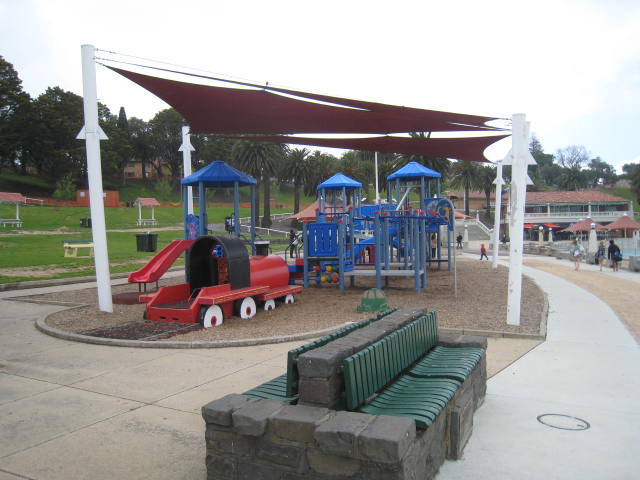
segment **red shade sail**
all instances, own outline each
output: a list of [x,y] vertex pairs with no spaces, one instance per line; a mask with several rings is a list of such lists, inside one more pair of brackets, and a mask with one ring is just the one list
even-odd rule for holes
[[419,109],[346,99],[290,90],[267,87],[256,89],[241,89],[201,85],[154,77],[113,67],[108,67],[153,93],[176,109],[188,122],[193,133],[246,134],[342,133],[384,134],[414,132],[453,131],[503,131],[484,124],[496,118]]
[[265,136],[251,137],[250,140],[324,147],[392,153],[400,153],[412,155],[420,155],[438,157],[443,157],[482,162],[486,160],[483,153],[488,146],[509,135],[455,138],[418,138],[385,136],[361,138],[342,138],[338,139],[273,136]]

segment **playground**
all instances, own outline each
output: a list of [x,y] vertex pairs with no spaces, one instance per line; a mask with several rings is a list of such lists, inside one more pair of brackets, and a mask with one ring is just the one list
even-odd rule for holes
[[[488,262],[482,263],[471,255],[458,261],[458,297],[454,297],[451,273],[445,270],[433,270],[429,272],[431,283],[429,289],[418,293],[414,292],[412,279],[394,279],[393,286],[384,290],[389,306],[399,306],[413,304],[424,304],[439,311],[439,321],[442,327],[463,330],[486,331],[500,337],[504,332],[536,336],[540,333],[540,325],[546,303],[544,295],[535,283],[525,277],[523,285],[523,314],[521,327],[507,326],[503,320],[506,309],[506,299],[507,269],[502,267],[494,271]],[[375,280],[371,278],[362,278],[356,287],[339,291],[334,284],[306,289],[296,296],[296,303],[292,305],[283,305],[272,311],[260,312],[252,319],[229,318],[219,327],[207,329],[201,328],[163,340],[178,341],[224,342],[230,340],[264,338],[292,335],[338,327],[346,321],[356,321],[369,317],[370,313],[355,313],[365,289],[374,285]],[[28,300],[66,302],[77,306],[79,297],[86,305],[53,314],[47,318],[47,324],[52,327],[75,333],[142,320],[143,305],[114,305],[114,314],[97,313],[96,289],[85,289],[80,295],[76,292],[61,292],[31,297]],[[161,280],[161,285],[180,282],[180,276]],[[114,286],[114,293],[132,289],[129,285]]]

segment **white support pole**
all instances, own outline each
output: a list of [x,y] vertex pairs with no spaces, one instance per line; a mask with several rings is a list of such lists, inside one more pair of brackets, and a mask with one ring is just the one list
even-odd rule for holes
[[507,325],[520,325],[522,275],[523,247],[524,243],[523,234],[524,210],[526,198],[527,174],[527,165],[536,163],[528,151],[529,139],[529,128],[524,114],[513,114],[512,119],[512,148],[509,160],[512,167],[512,175],[510,192],[511,214],[509,221],[510,225],[510,264],[508,280]]
[[493,245],[492,268],[497,269],[498,263],[498,256],[500,241],[500,229],[501,209],[502,187],[504,182],[502,176],[502,160],[497,163],[496,178],[494,182],[496,186],[495,201],[495,206],[494,210],[495,214],[494,219]]
[[[183,154],[183,174],[184,178],[188,177],[192,173],[191,160],[191,152],[195,150],[190,141],[189,126],[182,126],[182,144],[179,149]],[[193,214],[193,194],[192,187],[187,187],[187,198],[183,200],[187,203],[187,210],[188,214]]]
[[77,138],[85,139],[86,145],[90,208],[94,248],[99,310],[106,312],[113,312],[109,265],[106,235],[100,151],[100,140],[107,138],[98,123],[97,93],[95,63],[95,48],[91,45],[82,45],[83,98],[84,108],[84,126]]
[[378,152],[374,152],[375,173],[375,203],[376,205],[380,203],[379,189],[378,176]]

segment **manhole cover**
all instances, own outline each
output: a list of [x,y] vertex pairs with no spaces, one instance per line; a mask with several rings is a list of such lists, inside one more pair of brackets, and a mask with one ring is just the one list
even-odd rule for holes
[[547,426],[557,429],[579,431],[590,428],[590,424],[585,420],[572,416],[561,414],[542,414],[537,417],[537,420],[541,423]]
[[162,322],[140,321],[130,322],[115,326],[95,329],[79,332],[83,335],[106,338],[117,339],[140,340],[156,340],[173,336],[173,335],[182,334],[192,331],[202,329],[202,326],[198,324],[181,324]]

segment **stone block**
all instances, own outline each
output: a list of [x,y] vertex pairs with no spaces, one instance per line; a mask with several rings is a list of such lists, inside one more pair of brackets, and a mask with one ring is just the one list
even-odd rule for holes
[[275,444],[265,441],[260,441],[256,447],[256,458],[271,464],[279,465],[289,467],[295,471],[300,465],[305,451],[302,446],[286,445]]
[[347,456],[356,456],[357,436],[375,417],[371,415],[354,412],[339,411],[317,427],[314,433],[314,438],[319,448],[323,453]]
[[325,408],[320,408],[301,405],[286,405],[270,418],[268,427],[269,433],[281,438],[295,442],[312,443],[315,441],[313,435],[317,426],[323,419],[327,417],[330,411]]
[[332,408],[336,408],[339,404],[341,400],[341,393],[344,388],[344,383],[342,375],[336,375],[328,378],[312,378],[302,377],[299,381],[299,404],[310,404],[314,406]]
[[461,335],[456,332],[447,331],[443,331],[439,329],[438,332],[438,345],[448,347],[455,347],[460,339]]
[[416,435],[416,428],[414,420],[404,417],[383,416],[375,416],[374,420],[367,425],[364,430],[359,433],[357,440],[357,457],[367,460],[383,463],[395,463],[401,460],[414,440]]
[[260,436],[264,434],[267,426],[268,418],[281,409],[284,405],[283,403],[272,399],[258,399],[258,400],[236,410],[232,414],[232,419],[234,431],[242,435],[255,436]]
[[233,458],[223,455],[212,454],[208,453],[205,458],[205,462],[207,471],[207,480],[236,480],[237,466]]
[[280,480],[284,477],[283,467],[275,466],[257,462],[242,462],[238,464],[237,473],[237,480]]
[[422,454],[422,458],[420,468],[424,470],[424,479],[434,479],[439,469],[446,457],[448,447],[447,443],[448,439],[447,434],[447,412],[450,408],[448,406],[440,412],[430,427],[421,431],[418,436],[418,449]]
[[245,456],[251,453],[252,449],[252,446],[249,438],[237,434],[233,432],[220,430],[210,427],[208,427],[205,432],[205,438],[207,451],[213,454],[229,454],[237,456]]
[[299,356],[297,366],[300,377],[329,377],[336,374],[338,367],[342,364],[343,360],[354,353],[353,348],[348,348],[344,345],[339,345],[331,343],[305,353]]
[[327,454],[315,449],[310,449],[307,453],[308,463],[312,471],[324,476],[329,476],[332,478],[348,478],[354,475],[360,471],[361,465],[359,460],[345,456]]
[[257,401],[259,399],[239,394],[230,394],[207,404],[202,407],[202,415],[206,423],[224,426],[232,426],[232,413],[236,410],[250,403]]
[[487,339],[485,336],[471,335],[463,335],[460,339],[457,346],[462,347],[472,347],[483,348],[486,352],[487,346]]
[[468,389],[464,394],[457,398],[450,412],[449,427],[449,437],[447,458],[457,460],[461,458],[464,448],[470,437],[473,429],[473,424],[474,402],[472,389]]

